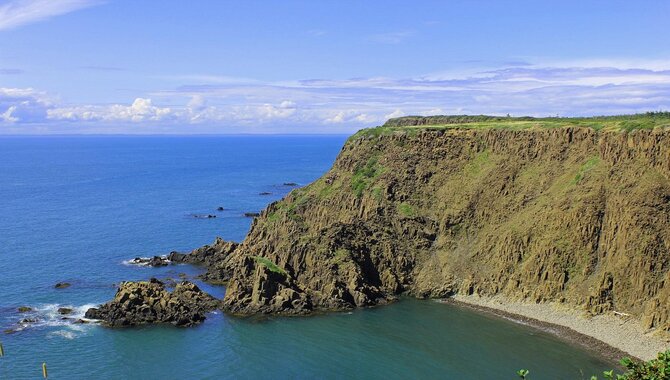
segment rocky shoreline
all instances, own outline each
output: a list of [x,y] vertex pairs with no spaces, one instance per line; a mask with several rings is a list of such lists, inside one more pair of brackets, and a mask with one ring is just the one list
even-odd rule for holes
[[501,297],[487,297],[458,295],[439,301],[453,304],[480,312],[494,315],[532,327],[550,333],[586,349],[597,353],[608,361],[617,362],[625,356],[640,360],[649,360],[655,358],[657,353],[670,349],[670,336],[646,333],[637,320],[612,314],[591,316],[569,309],[564,306],[548,304],[537,304],[512,300]]
[[207,313],[220,308],[222,302],[202,291],[193,283],[186,281],[177,284],[172,292],[168,291],[164,283],[153,278],[149,281],[143,282],[124,282],[120,284],[113,300],[106,303],[97,308],[90,308],[85,314],[85,318],[102,321],[106,325],[112,327],[123,327],[150,324],[167,323],[181,327],[193,326],[204,321]]
[[[245,239],[239,243],[217,240],[188,254],[173,252],[164,259],[170,262],[203,265],[208,271],[200,278],[212,284],[226,284],[226,294],[219,307],[226,312],[240,315],[269,314],[296,315],[373,306],[392,302],[401,294],[419,298],[500,297],[523,300],[540,308],[556,303],[573,313],[566,320],[587,312],[600,322],[615,312],[628,316],[640,329],[627,331],[618,342],[599,330],[611,325],[569,323],[522,308],[502,311],[564,326],[645,359],[667,346],[651,344],[646,349],[630,342],[670,333],[668,249],[670,238],[670,156],[659,147],[670,146],[670,129],[603,131],[574,126],[548,129],[433,129],[377,133],[373,129],[356,134],[344,146],[332,168],[318,180],[272,203],[255,218]],[[496,304],[479,306],[501,309]]]

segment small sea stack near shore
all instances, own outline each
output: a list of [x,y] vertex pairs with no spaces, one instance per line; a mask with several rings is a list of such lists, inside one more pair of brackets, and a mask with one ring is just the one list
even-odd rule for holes
[[123,327],[150,324],[166,323],[182,327],[192,326],[203,322],[206,318],[206,314],[220,307],[221,302],[215,298],[199,289],[196,284],[186,281],[177,284],[172,292],[167,291],[164,283],[156,279],[151,279],[150,281],[130,282],[125,282],[120,285],[113,300],[96,308],[91,308],[85,313],[85,317],[89,319],[101,320],[105,325],[112,327]]

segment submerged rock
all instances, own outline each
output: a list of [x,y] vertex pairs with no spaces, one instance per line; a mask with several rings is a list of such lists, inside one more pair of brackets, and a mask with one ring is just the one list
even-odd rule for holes
[[152,278],[149,282],[125,282],[121,284],[113,300],[96,308],[89,309],[85,314],[85,318],[100,320],[112,327],[134,326],[143,324],[168,323],[178,326],[190,326],[200,323],[206,319],[206,313],[219,308],[221,301],[202,291],[193,283],[186,281],[177,284],[173,292],[166,291],[164,283]]
[[246,217],[256,217],[260,216],[260,213],[256,212],[245,212],[244,215]]
[[62,315],[68,315],[72,313],[73,311],[73,309],[64,307],[59,307],[61,308],[58,308],[57,312]]
[[197,219],[210,219],[215,218],[218,216],[211,214],[192,214],[192,218],[193,217]]
[[25,306],[21,306],[17,308],[17,309],[19,313],[25,313],[33,311],[34,310],[30,307]]
[[260,192],[259,195],[264,196],[273,194],[270,192]]
[[66,282],[59,282],[53,287],[56,289],[62,289],[67,288],[71,286],[71,284]]
[[224,211],[225,210],[224,207],[219,206],[218,208],[217,206],[217,211]]
[[293,182],[286,182],[282,184],[285,186],[294,187],[298,186],[298,184]]

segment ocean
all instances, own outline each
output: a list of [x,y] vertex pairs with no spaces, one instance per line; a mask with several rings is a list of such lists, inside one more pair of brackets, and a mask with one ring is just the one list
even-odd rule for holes
[[[78,317],[88,308],[112,299],[119,281],[198,275],[203,269],[186,265],[152,268],[127,265],[129,259],[189,250],[214,241],[216,236],[241,242],[252,223],[243,213],[259,211],[291,190],[285,183],[308,184],[329,169],[347,136],[265,136],[137,137],[0,137],[0,329],[14,332],[0,334],[6,356],[0,358],[0,379],[36,379],[42,377],[41,364],[46,361],[51,379],[332,379],[512,379],[519,368],[528,368],[532,379],[585,379],[613,366],[590,352],[567,343],[549,334],[503,319],[477,313],[453,305],[407,299],[388,306],[308,317],[231,317],[219,312],[210,314],[204,324],[193,328],[154,326],[126,329],[111,329],[89,324],[77,325],[60,319],[58,307],[70,307]],[[217,298],[224,296],[225,288],[198,283]],[[57,282],[72,283],[68,289],[54,289]],[[16,324],[23,318],[36,318],[36,323]],[[25,314],[17,313],[21,305],[35,310]],[[212,213],[217,218],[194,218]]]

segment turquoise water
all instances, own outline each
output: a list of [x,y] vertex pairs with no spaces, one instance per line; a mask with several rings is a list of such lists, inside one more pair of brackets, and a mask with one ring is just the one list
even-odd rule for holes
[[[199,268],[183,265],[164,268],[141,268],[125,265],[124,260],[179,250],[186,251],[213,241],[215,236],[241,241],[251,222],[242,213],[259,210],[291,189],[284,182],[306,184],[320,176],[332,163],[346,137],[282,136],[260,137],[239,136],[233,137],[0,137],[0,329],[17,328],[16,322],[26,316],[16,313],[17,306],[30,306],[39,322],[12,334],[0,334],[6,356],[0,359],[0,379],[35,379],[41,376],[41,363],[47,361],[51,379],[381,378],[511,379],[518,368],[529,368],[535,379],[578,379],[612,366],[589,353],[546,334],[511,322],[431,301],[404,300],[391,306],[303,318],[233,318],[218,312],[197,328],[148,327],[114,330],[91,325],[75,325],[60,320],[55,309],[69,305],[80,315],[88,307],[112,299],[118,281],[201,273]],[[69,289],[55,290],[52,285],[63,280],[73,284]],[[225,289],[203,285],[212,294],[222,297]],[[191,214],[217,214],[216,219],[195,219]],[[221,213],[214,210],[220,205],[227,209]]]

